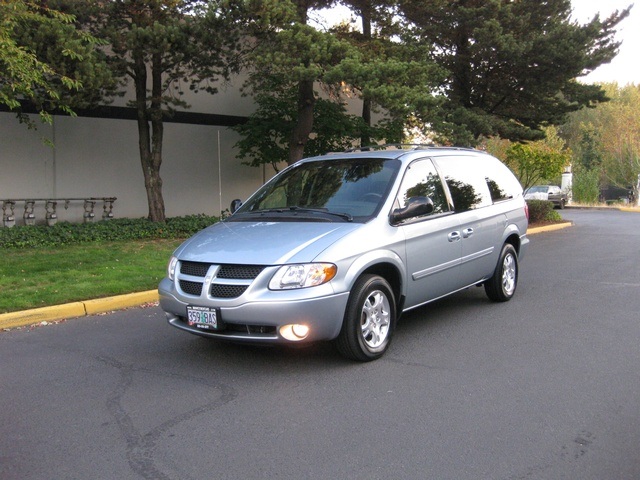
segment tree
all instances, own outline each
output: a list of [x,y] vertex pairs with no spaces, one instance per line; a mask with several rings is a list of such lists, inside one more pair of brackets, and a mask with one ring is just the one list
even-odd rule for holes
[[41,121],[51,124],[53,111],[59,111],[73,115],[73,108],[86,106],[93,100],[95,91],[113,86],[100,53],[95,48],[97,40],[87,33],[77,29],[73,24],[75,17],[49,7],[46,3],[27,2],[20,0],[0,1],[0,103],[16,113],[21,121],[34,129],[35,125],[24,112],[24,107],[32,106],[39,113]]
[[632,186],[637,191],[638,174],[640,176],[640,86],[632,85],[621,87],[614,83],[601,86],[611,100],[592,109],[587,109],[571,114],[567,122],[562,128],[562,135],[575,153],[573,162],[581,165],[587,170],[594,169],[598,171],[601,183],[626,189]]
[[[345,2],[361,20],[361,32],[349,29],[344,29],[349,35],[357,46],[362,50],[367,49],[368,54],[363,57],[368,60],[373,57],[372,52],[376,52],[378,46],[376,41],[377,35],[374,35],[375,24],[392,23],[391,17],[393,13],[393,3],[385,0],[380,1],[372,0],[349,0]],[[362,118],[366,125],[371,126],[372,122],[373,99],[370,96],[362,95]],[[361,145],[370,145],[371,139],[364,133],[361,138]]]
[[[283,81],[275,82],[271,90],[258,92],[254,99],[257,105],[256,111],[249,117],[248,121],[234,128],[244,137],[236,144],[239,150],[238,158],[249,159],[244,162],[254,167],[264,164],[270,164],[275,171],[279,171],[279,165],[288,162],[290,158],[289,142],[293,133],[294,123],[292,119],[296,118],[298,88]],[[373,137],[399,135],[391,132],[381,133],[380,129],[369,127],[361,117],[347,114],[344,103],[324,98],[318,98],[314,101],[313,116],[313,126],[304,150],[305,156],[319,155],[332,151],[342,151],[351,147],[362,136]]]
[[[426,85],[436,85],[440,79],[437,68],[432,62],[414,61],[414,53],[390,38],[394,31],[392,1],[357,0],[349,3],[363,21],[363,32],[344,24],[330,31],[320,31],[305,23],[310,10],[331,2],[278,2],[275,9],[261,9],[254,26],[257,48],[250,54],[252,73],[247,89],[254,95],[258,108],[247,124],[237,127],[244,138],[238,144],[241,157],[250,157],[252,166],[264,163],[275,165],[280,162],[292,163],[305,156],[379,141],[398,142],[403,138],[403,129],[416,105],[432,105],[436,100]],[[346,113],[345,102],[353,97],[363,100],[362,114],[358,116]],[[278,20],[265,23],[260,16]],[[374,123],[372,113],[379,113],[379,119]]]
[[139,142],[139,151],[147,195],[150,220],[158,222],[165,222],[165,210],[160,172],[165,118],[171,115],[176,107],[189,107],[180,97],[185,86],[193,90],[201,89],[214,94],[217,90],[213,85],[220,78],[227,78],[236,67],[236,48],[240,39],[238,5],[232,0],[207,1],[165,0],[103,0],[92,2],[67,2],[60,0],[68,8],[75,12],[83,25],[107,43],[106,48],[114,74],[132,82],[135,94],[132,104],[136,108]]
[[455,144],[476,144],[481,137],[499,136],[511,140],[537,140],[544,136],[543,126],[561,124],[568,113],[607,100],[600,86],[580,84],[575,79],[614,59],[620,44],[614,40],[615,29],[629,13],[630,7],[603,20],[597,15],[585,25],[580,25],[571,19],[571,0],[553,0],[542,2],[535,0],[461,0],[400,0],[400,10],[408,22],[404,37],[405,41],[434,46],[434,60],[449,73],[442,86],[447,98],[438,117],[434,119],[432,111],[419,114],[424,122]]
[[512,143],[505,153],[505,164],[517,175],[524,190],[538,183],[542,180],[551,181],[561,175],[565,167],[569,165],[571,157],[571,152],[565,149],[564,141],[558,136],[557,131],[554,127],[549,127],[546,131],[546,138],[526,144],[520,143]]
[[[253,158],[252,164],[261,163],[275,164],[284,160],[290,164],[302,158],[313,133],[315,122],[318,117],[315,112],[319,97],[315,89],[316,84],[326,87],[327,96],[339,99],[339,92],[335,85],[331,86],[324,81],[327,73],[348,54],[350,46],[327,32],[319,31],[308,24],[308,15],[312,9],[330,6],[332,1],[289,0],[281,2],[258,1],[250,5],[249,16],[252,36],[256,39],[255,47],[248,56],[250,77],[245,87],[256,99],[258,110],[248,121],[251,126],[269,134],[270,138],[259,138],[240,126],[239,131],[246,137],[238,144],[241,148],[240,156],[247,154]],[[268,157],[261,149],[265,142],[272,144],[271,154],[286,148],[287,157],[283,159],[280,155]]]
[[587,204],[594,204],[598,203],[600,195],[600,177],[598,169],[588,169],[583,166],[579,165],[573,169],[572,188],[572,200],[578,203]]
[[[346,0],[344,1],[361,20],[361,30],[354,28],[349,24],[344,24],[333,30],[339,37],[349,41],[357,50],[357,54],[345,59],[334,71],[363,101],[362,117],[366,124],[371,125],[373,112],[383,113],[383,117],[408,129],[412,127],[416,111],[432,112],[440,108],[442,97],[436,93],[445,76],[444,71],[432,61],[432,48],[428,45],[419,45],[398,41],[402,27],[397,12],[397,0]],[[361,139],[362,146],[369,144],[370,140],[366,136]]]

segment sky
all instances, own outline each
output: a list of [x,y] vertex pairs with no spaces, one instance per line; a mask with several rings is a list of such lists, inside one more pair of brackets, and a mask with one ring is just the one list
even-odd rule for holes
[[[601,0],[572,0],[573,18],[582,24],[586,23],[599,13],[601,19],[607,18],[610,14],[617,10],[622,10],[636,1],[636,5],[631,10],[630,15],[618,25],[616,39],[622,41],[618,54],[611,63],[602,65],[590,74],[579,79],[585,83],[617,82],[621,87],[631,83],[640,86],[640,0],[609,0],[605,2]],[[330,23],[340,21],[348,15],[348,10],[337,8],[325,16]]]
[[[586,83],[609,82],[616,82],[622,86],[632,83],[640,86],[640,27],[640,1],[636,1],[635,5],[631,10],[630,15],[619,24],[616,39],[623,41],[618,54],[610,64],[603,65],[587,76],[580,79]],[[581,23],[589,21],[596,13],[600,13],[600,18],[606,18],[614,11],[623,9],[632,4],[634,0],[608,0],[604,2],[600,0],[572,0],[574,18]]]

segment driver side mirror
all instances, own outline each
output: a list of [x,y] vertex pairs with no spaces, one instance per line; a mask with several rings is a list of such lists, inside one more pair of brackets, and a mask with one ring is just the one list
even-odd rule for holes
[[405,207],[393,210],[390,217],[391,223],[397,223],[407,219],[429,214],[433,212],[434,208],[433,202],[430,198],[422,196],[418,196],[416,197],[411,197],[408,201]]
[[230,211],[232,214],[234,213],[242,206],[243,202],[239,199],[234,199],[231,203],[230,207]]

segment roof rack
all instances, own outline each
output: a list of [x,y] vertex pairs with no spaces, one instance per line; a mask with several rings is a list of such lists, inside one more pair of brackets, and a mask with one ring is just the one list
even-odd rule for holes
[[474,151],[476,150],[472,148],[462,147],[443,146],[432,143],[426,144],[399,143],[395,144],[375,144],[362,147],[357,147],[346,150],[342,153],[363,152],[367,151],[386,150],[396,149],[399,150],[424,150],[436,148],[443,149]]

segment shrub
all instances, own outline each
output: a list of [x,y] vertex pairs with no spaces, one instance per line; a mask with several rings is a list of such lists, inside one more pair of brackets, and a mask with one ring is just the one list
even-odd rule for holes
[[572,183],[572,197],[573,201],[584,204],[596,204],[599,200],[599,179],[600,175],[597,170],[588,170],[582,169],[574,173]]
[[560,214],[554,210],[554,206],[552,202],[545,200],[528,200],[527,203],[529,210],[529,222],[534,223],[557,222],[562,220]]
[[204,215],[193,215],[167,219],[166,223],[156,223],[146,219],[115,219],[93,223],[81,223],[77,224],[62,222],[50,227],[45,225],[28,226],[22,225],[9,228],[0,228],[0,248],[15,248],[52,247],[69,244],[126,240],[157,239],[175,239],[186,238],[221,219]]

